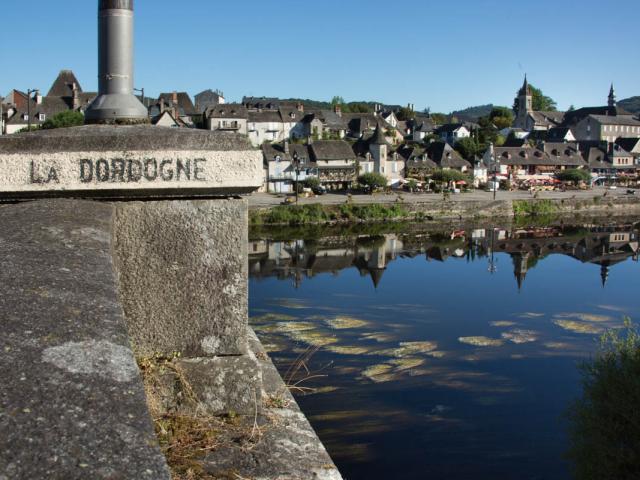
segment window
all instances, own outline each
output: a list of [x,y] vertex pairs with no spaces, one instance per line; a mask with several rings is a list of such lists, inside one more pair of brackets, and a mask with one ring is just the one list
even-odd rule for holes
[[40,113],[39,116],[39,121],[43,121],[43,123],[46,119],[46,114],[42,113]]
[[397,162],[393,162],[392,165],[392,173],[397,173],[398,171],[397,166]]
[[24,120],[27,121],[29,120],[29,116],[28,114],[24,114],[23,117]]

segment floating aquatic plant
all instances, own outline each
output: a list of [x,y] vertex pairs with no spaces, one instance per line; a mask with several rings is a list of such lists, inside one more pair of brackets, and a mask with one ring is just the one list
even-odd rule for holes
[[504,341],[500,339],[494,339],[482,336],[476,336],[472,337],[462,337],[458,338],[459,342],[464,344],[483,347],[494,347],[503,345]]
[[338,316],[331,319],[327,319],[326,322],[329,326],[335,329],[341,330],[346,329],[354,329],[363,327],[368,325],[369,323],[366,321],[351,317],[345,316]]
[[600,327],[587,323],[577,321],[569,320],[560,320],[558,319],[553,322],[554,323],[565,330],[570,331],[575,333],[588,334],[599,334],[604,330]]
[[507,340],[513,343],[517,344],[521,344],[534,342],[538,340],[538,333],[534,331],[528,330],[515,329],[510,331],[502,333],[502,337]]

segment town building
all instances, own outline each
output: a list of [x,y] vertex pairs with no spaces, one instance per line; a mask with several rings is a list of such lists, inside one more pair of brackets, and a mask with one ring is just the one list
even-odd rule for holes
[[356,162],[357,159],[353,149],[348,142],[341,140],[321,140],[319,141],[313,141],[309,146],[310,157],[313,164],[317,170],[317,174],[321,184],[331,190],[340,190],[350,188],[357,179]]
[[220,90],[214,90],[209,89],[194,95],[195,105],[195,110],[200,114],[204,114],[207,109],[215,107],[227,103],[223,94]]
[[66,111],[73,111],[84,112],[96,96],[96,92],[84,92],[74,73],[69,70],[61,70],[46,96],[42,96],[40,91],[36,91],[31,95],[15,89],[8,94],[3,101],[2,109],[3,115],[3,133],[11,134],[27,128],[29,124],[38,127],[57,114]]
[[441,126],[435,130],[435,134],[439,136],[442,140],[450,145],[454,145],[460,140],[464,138],[468,138],[471,136],[471,132],[464,124],[460,123],[456,123],[452,124],[447,124]]
[[222,104],[208,107],[204,113],[206,130],[225,131],[235,132],[246,135],[248,134],[248,111],[244,105],[236,103],[231,103],[227,104]]
[[512,127],[522,129],[529,132],[537,130],[546,130],[563,125],[565,115],[564,112],[550,111],[533,111],[533,92],[525,74],[524,83],[518,93],[515,103],[515,112],[516,116]]

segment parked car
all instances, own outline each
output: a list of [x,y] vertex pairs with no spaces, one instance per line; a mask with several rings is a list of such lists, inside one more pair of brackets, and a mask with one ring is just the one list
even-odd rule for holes
[[327,189],[323,185],[313,186],[312,190],[315,195],[323,195],[327,193]]

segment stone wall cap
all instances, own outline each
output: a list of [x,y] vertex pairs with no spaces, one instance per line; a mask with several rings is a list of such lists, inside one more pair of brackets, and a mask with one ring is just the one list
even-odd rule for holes
[[239,134],[223,132],[214,132],[203,130],[162,127],[146,125],[130,126],[96,125],[85,126],[20,133],[0,137],[0,155],[28,153],[46,153],[100,151],[237,151],[254,150],[247,138]]

